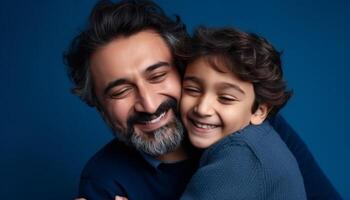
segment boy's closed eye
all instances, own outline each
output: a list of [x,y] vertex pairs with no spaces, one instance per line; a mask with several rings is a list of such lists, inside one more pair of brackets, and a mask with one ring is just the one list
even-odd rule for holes
[[184,86],[183,88],[183,92],[190,95],[199,95],[200,92],[201,94],[201,89],[199,87],[191,86]]
[[221,95],[219,96],[218,97],[218,101],[223,104],[227,104],[228,105],[233,103],[239,100],[235,97],[230,95]]

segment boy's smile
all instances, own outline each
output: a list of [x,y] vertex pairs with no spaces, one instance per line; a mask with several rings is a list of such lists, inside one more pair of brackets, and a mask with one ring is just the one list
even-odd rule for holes
[[204,136],[210,133],[210,132],[217,131],[214,129],[217,129],[221,127],[220,121],[219,123],[218,123],[207,121],[197,117],[194,117],[193,114],[190,113],[188,117],[187,117],[188,119],[190,128],[192,131],[191,133]]

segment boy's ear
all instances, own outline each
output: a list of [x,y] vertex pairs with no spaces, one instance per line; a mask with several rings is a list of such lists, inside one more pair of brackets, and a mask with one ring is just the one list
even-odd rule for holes
[[262,123],[266,118],[269,112],[269,109],[267,105],[265,104],[260,104],[257,109],[251,116],[250,123],[254,125],[258,125]]

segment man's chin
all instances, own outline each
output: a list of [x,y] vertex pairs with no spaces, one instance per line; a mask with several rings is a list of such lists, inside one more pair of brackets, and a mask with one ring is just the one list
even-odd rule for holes
[[175,131],[174,121],[171,121],[164,125],[156,128],[150,129],[143,129],[139,127],[141,126],[136,125],[134,126],[133,133],[129,133],[131,137],[131,138],[136,137],[143,140],[143,141],[148,143],[157,142],[163,137],[167,136],[171,136],[176,130]]
[[167,124],[157,129],[150,132],[146,132],[138,130],[134,132],[130,139],[131,145],[138,150],[143,152],[152,156],[159,156],[170,152],[174,150],[181,145],[182,140],[184,131],[183,132],[183,127],[181,123],[178,119],[174,118],[174,121],[171,121]]

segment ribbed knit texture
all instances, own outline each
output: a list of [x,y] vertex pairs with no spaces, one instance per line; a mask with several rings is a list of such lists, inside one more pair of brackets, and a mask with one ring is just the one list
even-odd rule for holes
[[202,156],[199,168],[190,181],[181,199],[185,200],[192,199],[197,199],[201,200],[210,199],[218,199],[223,200],[227,199],[234,200],[238,199],[275,200],[302,200],[306,198],[303,180],[296,161],[292,154],[281,139],[268,122],[264,122],[261,126],[250,125],[242,130],[226,137],[206,150]]

